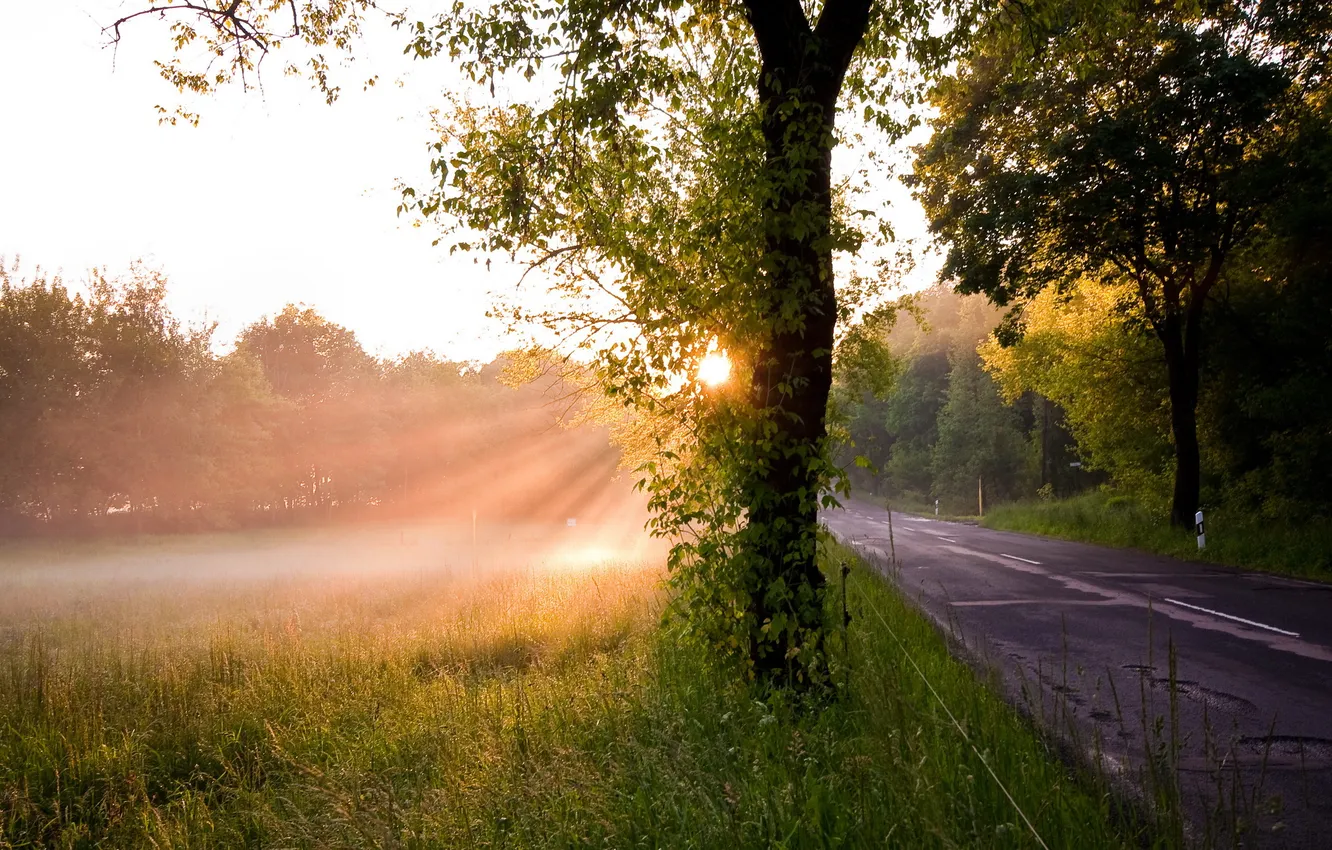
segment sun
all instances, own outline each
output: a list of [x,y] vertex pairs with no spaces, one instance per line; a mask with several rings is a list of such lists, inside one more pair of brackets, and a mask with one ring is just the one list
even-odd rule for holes
[[731,371],[731,362],[725,354],[720,352],[710,352],[700,361],[698,369],[698,379],[707,386],[715,387],[725,383],[729,378]]

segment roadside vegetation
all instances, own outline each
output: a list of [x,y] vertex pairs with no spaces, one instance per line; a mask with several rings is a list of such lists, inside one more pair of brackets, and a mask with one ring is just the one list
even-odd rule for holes
[[1195,533],[1170,526],[1161,516],[1128,497],[1093,491],[1067,500],[1005,504],[994,509],[980,520],[982,525],[993,528],[1033,533],[1112,546],[1134,548],[1179,558],[1197,560],[1327,581],[1332,579],[1332,526],[1325,522],[1301,524],[1274,522],[1261,516],[1225,509],[1205,512],[1206,548],[1198,550]]
[[660,570],[626,566],[574,572],[517,570],[470,578],[444,572],[276,574],[244,581],[184,577],[147,582],[109,579],[91,565],[40,579],[9,564],[0,615],[0,846],[566,847],[571,846],[741,847],[912,846],[1033,847],[1112,847],[1161,843],[1139,822],[1121,819],[1108,796],[1059,762],[1022,719],[949,654],[938,633],[881,579],[858,565],[849,575],[850,645],[837,694],[825,711],[806,711],[784,698],[759,700],[759,690],[711,664],[661,622]]

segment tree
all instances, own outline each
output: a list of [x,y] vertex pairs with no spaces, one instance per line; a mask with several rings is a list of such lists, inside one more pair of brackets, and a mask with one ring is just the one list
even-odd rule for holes
[[360,408],[349,402],[364,382],[377,378],[376,364],[360,345],[353,332],[324,318],[315,309],[288,304],[278,315],[248,325],[237,339],[236,354],[256,360],[276,394],[288,402],[273,430],[287,488],[287,505],[330,509],[335,502],[346,501],[357,488],[357,463],[375,443],[366,441],[366,419],[377,412],[374,407]]
[[1006,346],[989,339],[979,350],[987,369],[994,375],[1004,396],[1011,401],[1030,391],[1059,403],[1087,467],[1111,474],[1116,484],[1138,494],[1148,503],[1165,507],[1170,499],[1170,407],[1166,372],[1156,342],[1142,320],[1133,283],[1125,281],[1109,284],[1084,279],[1062,295],[1051,289],[1039,293],[1023,308],[1024,331],[1021,339]]
[[937,424],[938,433],[931,460],[935,494],[945,502],[958,506],[970,506],[976,502],[977,490],[983,486],[987,498],[996,502],[1013,498],[1026,489],[1030,454],[1014,409],[1003,404],[993,381],[981,367],[974,350],[969,347],[953,352],[946,400],[939,412]]
[[94,380],[90,365],[93,359],[85,330],[88,320],[87,306],[81,297],[71,295],[59,276],[47,276],[39,268],[31,279],[20,278],[17,262],[8,269],[0,262],[0,441],[5,448],[0,469],[0,527],[20,524],[25,516],[51,513],[53,503],[66,501],[82,471],[79,457],[60,439],[58,423],[77,408],[79,398],[89,393]]
[[144,513],[183,507],[199,470],[185,463],[198,421],[193,418],[195,376],[208,362],[212,327],[186,328],[171,314],[166,304],[167,280],[162,273],[135,263],[124,278],[109,279],[105,272],[95,270],[89,283],[87,334],[95,379],[85,398],[80,399],[82,432],[77,435],[84,471],[96,479],[102,495],[98,511],[126,507],[141,528]]
[[[661,532],[703,527],[701,535],[677,545],[671,563],[703,639],[717,647],[740,649],[757,675],[779,683],[803,684],[822,673],[823,579],[815,558],[818,500],[829,479],[826,420],[838,306],[832,271],[832,252],[856,239],[834,219],[831,161],[837,100],[856,47],[870,22],[870,2],[833,0],[812,25],[796,1],[687,9],[671,2],[637,8],[592,3],[569,10],[542,2],[515,2],[439,20],[416,41],[423,54],[446,44],[478,80],[539,65],[543,54],[570,52],[559,69],[566,82],[550,105],[462,111],[443,142],[445,183],[418,203],[422,213],[443,212],[480,237],[483,249],[523,252],[535,266],[551,269],[571,296],[606,295],[610,315],[583,308],[534,317],[568,334],[613,323],[629,327],[627,340],[598,351],[604,385],[634,406],[673,409],[696,424],[692,444],[673,454],[685,463],[658,466],[651,486]],[[694,392],[668,401],[670,375],[688,371],[717,340],[751,372],[747,394],[721,394],[715,402]]]
[[[447,53],[480,90],[521,75],[533,98],[490,108],[459,104],[443,113],[433,168],[438,186],[405,190],[403,210],[444,218],[455,234],[454,248],[519,255],[550,280],[569,306],[529,315],[595,348],[599,383],[627,405],[687,421],[690,444],[668,448],[647,470],[660,532],[681,538],[671,565],[709,642],[744,655],[752,671],[775,683],[800,685],[823,676],[823,580],[815,559],[817,510],[831,475],[826,422],[837,322],[855,311],[855,285],[834,285],[833,254],[858,249],[875,231],[850,227],[850,188],[833,186],[832,158],[839,107],[854,106],[868,121],[894,133],[905,128],[892,117],[894,60],[940,61],[943,43],[914,30],[931,17],[926,3],[828,0],[816,8],[795,0],[613,3],[606,0],[502,0],[496,3],[458,4],[429,20],[408,24],[410,53],[423,58]],[[199,39],[230,62],[219,77],[166,62],[164,76],[184,89],[203,90],[252,70],[259,59],[283,39],[344,46],[370,2],[292,4],[241,0],[208,7],[173,23],[178,44]],[[710,393],[677,384],[716,345],[750,373],[747,388]],[[316,84],[332,99],[325,57],[317,52],[312,65]],[[289,7],[296,19],[290,32],[276,18]]]
[[1000,306],[1022,301],[1049,286],[1063,289],[1084,275],[1132,284],[1143,320],[1159,344],[1168,379],[1175,472],[1171,514],[1174,524],[1190,525],[1199,500],[1201,474],[1197,418],[1204,312],[1218,285],[1234,271],[1234,257],[1254,239],[1285,192],[1303,179],[1305,132],[1328,84],[1328,12],[1298,2],[1234,0],[1202,4],[1181,0],[1156,4],[1041,2],[1000,8],[990,16],[965,61],[934,90],[940,113],[933,138],[920,151],[914,178],[934,231],[951,243],[943,274],[955,278],[961,291],[986,293]]

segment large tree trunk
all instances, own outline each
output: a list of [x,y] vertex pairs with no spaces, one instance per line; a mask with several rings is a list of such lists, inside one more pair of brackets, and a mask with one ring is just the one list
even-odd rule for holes
[[[767,251],[781,267],[770,271],[771,297],[768,317],[774,331],[768,348],[758,357],[752,383],[753,400],[760,413],[762,425],[749,492],[749,528],[758,561],[769,568],[753,599],[755,623],[764,624],[779,612],[792,620],[804,637],[797,636],[802,652],[816,653],[821,640],[823,576],[816,561],[818,496],[823,485],[823,463],[826,453],[826,409],[832,381],[832,353],[836,314],[836,297],[831,274],[830,254],[778,232],[769,234]],[[774,215],[789,217],[802,202],[825,225],[814,230],[826,233],[830,212],[830,175],[825,160],[812,173],[799,198],[782,195]],[[786,682],[799,664],[792,665],[784,642],[765,643],[756,638],[751,644],[751,659],[760,673]]]
[[1183,317],[1177,312],[1166,317],[1159,331],[1164,346],[1171,411],[1171,426],[1175,449],[1176,464],[1170,523],[1178,527],[1192,527],[1200,503],[1201,469],[1196,410],[1198,401],[1200,361],[1199,357],[1201,310],[1191,305]]
[[818,665],[823,635],[823,577],[816,560],[819,494],[826,481],[826,409],[832,381],[832,355],[837,308],[831,261],[831,151],[837,100],[845,70],[868,21],[869,0],[828,0],[817,28],[811,29],[798,0],[754,0],[746,5],[763,59],[759,91],[766,153],[763,186],[756,187],[765,201],[764,314],[771,334],[766,349],[759,353],[752,378],[752,398],[761,422],[746,486],[748,506],[747,544],[755,578],[749,613],[759,630],[751,630],[750,658],[757,673],[780,685],[807,685],[811,665]]

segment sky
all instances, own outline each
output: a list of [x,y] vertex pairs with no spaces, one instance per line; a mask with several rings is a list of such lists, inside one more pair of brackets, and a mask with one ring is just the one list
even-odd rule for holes
[[[411,62],[400,54],[400,34],[371,26],[354,68],[342,74],[343,96],[330,108],[305,80],[283,76],[275,61],[262,78],[262,90],[235,88],[203,100],[185,101],[158,76],[152,62],[169,54],[166,27],[148,17],[127,27],[118,48],[108,48],[102,26],[147,4],[134,0],[46,0],[0,3],[0,255],[8,266],[21,257],[20,279],[39,267],[77,283],[93,265],[117,275],[139,259],[167,274],[171,309],[188,322],[218,322],[217,340],[228,343],[243,326],[290,303],[310,304],[331,320],[351,328],[370,352],[389,357],[425,347],[454,360],[487,360],[506,346],[501,330],[485,317],[486,306],[517,279],[519,270],[501,262],[492,265],[430,245],[437,232],[395,214],[398,180],[421,183],[428,174],[429,110],[453,81],[445,61]],[[155,106],[182,103],[203,116],[199,127],[159,125]],[[911,236],[924,230],[920,214],[901,189],[892,191],[901,231]],[[358,81],[377,72],[380,85],[363,92]]]

